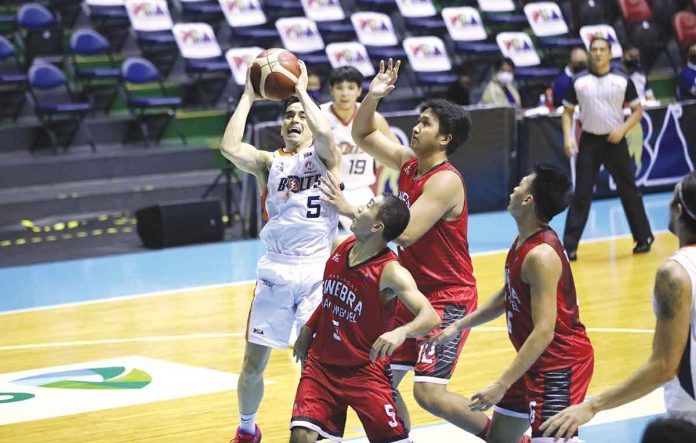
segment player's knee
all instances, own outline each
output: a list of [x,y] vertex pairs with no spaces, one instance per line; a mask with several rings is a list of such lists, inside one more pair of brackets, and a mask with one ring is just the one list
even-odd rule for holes
[[254,358],[249,358],[245,357],[243,361],[242,369],[242,373],[244,377],[251,379],[258,379],[262,378],[265,369],[265,365],[260,362]]
[[317,441],[318,434],[314,431],[305,428],[297,427],[292,429],[290,439],[290,443],[313,443]]
[[438,411],[442,408],[442,402],[443,398],[442,393],[445,389],[445,385],[437,385],[430,383],[414,383],[414,397],[418,405],[429,412],[434,413]]

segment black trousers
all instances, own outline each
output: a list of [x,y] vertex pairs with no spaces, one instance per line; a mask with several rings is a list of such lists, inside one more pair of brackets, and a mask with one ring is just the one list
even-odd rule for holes
[[635,184],[627,143],[625,138],[617,144],[610,143],[607,139],[607,135],[599,135],[583,132],[581,136],[578,155],[576,159],[576,177],[575,194],[570,206],[565,226],[563,242],[566,249],[570,251],[577,249],[579,241],[587,221],[592,198],[593,189],[596,181],[600,166],[604,165],[615,181],[622,205],[635,241],[640,242],[646,241],[652,234],[641,196]]

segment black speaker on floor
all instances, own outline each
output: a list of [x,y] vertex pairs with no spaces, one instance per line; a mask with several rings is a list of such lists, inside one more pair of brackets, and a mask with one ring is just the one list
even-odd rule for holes
[[224,237],[224,225],[222,219],[221,203],[217,200],[204,201],[193,201],[151,206],[136,210],[137,228],[138,235],[146,248],[159,248],[191,244],[221,241]]

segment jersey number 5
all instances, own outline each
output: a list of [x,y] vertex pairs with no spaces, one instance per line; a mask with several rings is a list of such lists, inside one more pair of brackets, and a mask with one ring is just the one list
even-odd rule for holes
[[321,209],[320,200],[320,196],[309,196],[307,200],[307,207],[308,209],[306,213],[306,218],[319,218]]

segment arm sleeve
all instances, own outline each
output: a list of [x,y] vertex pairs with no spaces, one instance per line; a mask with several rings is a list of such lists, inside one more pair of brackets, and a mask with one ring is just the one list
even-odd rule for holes
[[640,102],[640,97],[638,96],[636,88],[634,82],[628,77],[627,84],[625,94],[625,100],[629,105],[633,105]]
[[575,87],[575,79],[572,79],[569,85],[564,100],[563,98],[563,103],[564,105],[568,105],[569,107],[574,106],[578,104]]

